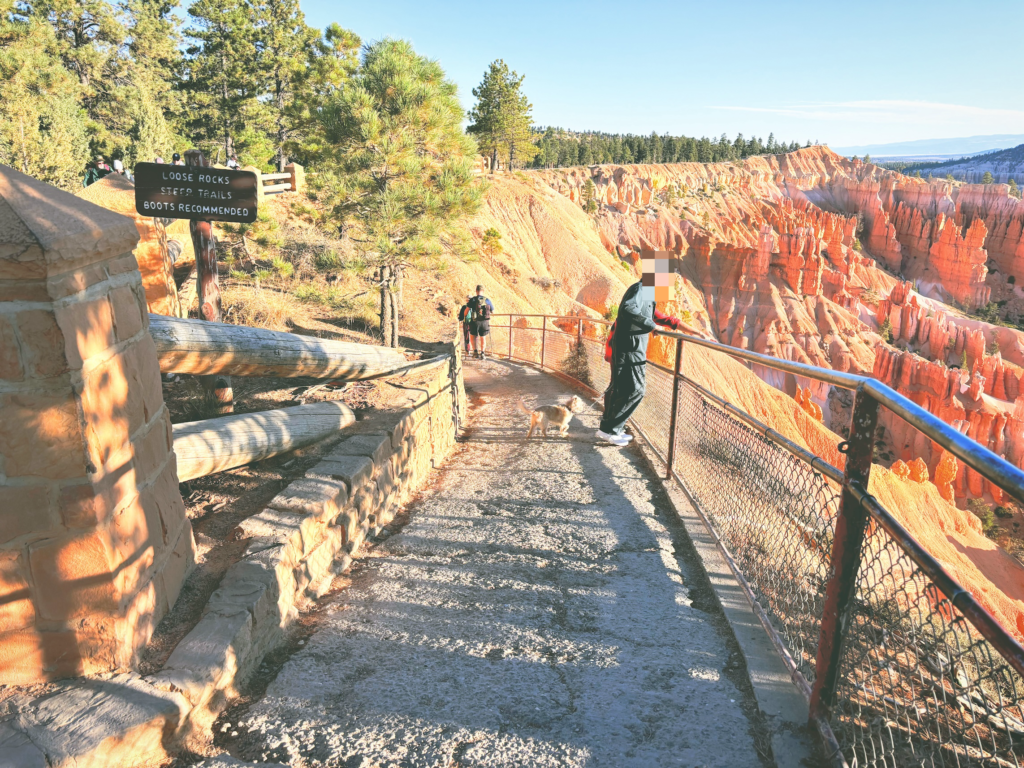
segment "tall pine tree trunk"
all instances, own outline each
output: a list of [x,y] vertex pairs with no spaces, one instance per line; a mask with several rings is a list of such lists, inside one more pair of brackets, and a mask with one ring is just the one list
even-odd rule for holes
[[284,85],[280,78],[276,79],[277,125],[278,161],[278,172],[283,173],[287,160],[283,147],[286,136],[286,132],[284,124]]
[[399,327],[397,284],[396,284],[397,268],[387,265],[381,265],[377,275],[380,287],[380,331],[383,345],[392,348],[398,347]]

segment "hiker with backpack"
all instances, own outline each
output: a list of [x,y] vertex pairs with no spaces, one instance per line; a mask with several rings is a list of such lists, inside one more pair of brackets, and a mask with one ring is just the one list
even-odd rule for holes
[[468,295],[466,301],[459,311],[458,315],[458,319],[462,324],[465,352],[467,356],[470,354],[471,342],[471,328],[474,321],[472,310],[469,305],[474,296]]
[[483,286],[479,284],[476,288],[476,295],[471,298],[468,303],[473,318],[470,329],[473,345],[473,356],[483,360],[486,356],[486,338],[490,332],[489,321],[494,312],[494,307],[490,299],[483,295]]

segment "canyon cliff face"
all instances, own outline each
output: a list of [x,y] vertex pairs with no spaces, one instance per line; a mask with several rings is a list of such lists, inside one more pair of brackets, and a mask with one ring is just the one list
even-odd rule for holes
[[[683,261],[679,299],[665,310],[684,315],[694,331],[727,344],[789,360],[879,378],[1019,466],[1024,460],[1021,432],[1012,416],[1023,388],[1024,334],[964,317],[947,301],[962,306],[984,306],[995,288],[1010,292],[1024,273],[1021,203],[995,188],[912,178],[839,156],[822,146],[782,155],[750,158],[741,163],[607,166],[540,171],[495,178],[474,229],[478,236],[491,225],[503,233],[504,255],[457,267],[465,287],[489,277],[502,311],[602,315],[615,305],[625,288],[638,277],[641,250],[670,250]],[[849,422],[849,401],[825,384],[755,366],[755,372],[765,381],[819,414],[825,425],[840,433]],[[938,449],[883,418],[882,442],[889,462],[921,460],[934,478],[942,457]],[[969,497],[1002,498],[997,491],[962,467],[946,481],[961,504]],[[664,363],[672,358],[672,343],[654,340],[650,358]],[[590,183],[598,211],[589,216],[581,209]],[[998,232],[999,258],[988,253],[992,233]]]
[[[451,268],[455,295],[482,281],[502,311],[601,316],[615,306],[627,286],[638,279],[640,250],[669,250],[683,262],[676,300],[661,309],[682,318],[698,335],[784,359],[876,377],[1017,466],[1024,465],[1024,333],[965,317],[957,306],[985,305],[996,290],[1012,296],[1024,274],[1019,201],[979,187],[909,178],[814,147],[781,156],[752,158],[741,163],[592,167],[530,172],[493,178],[484,209],[471,226],[477,239],[491,226],[502,234],[503,253]],[[1009,628],[1024,634],[1024,570],[981,532],[980,520],[962,507],[970,497],[1003,503],[1002,492],[883,409],[877,435],[879,467],[872,473],[872,492]],[[691,345],[684,360],[688,376],[840,467],[844,459],[835,448],[850,420],[852,393],[759,366],[747,366]],[[673,340],[653,338],[649,358],[665,363],[673,361]],[[592,184],[598,211],[589,215],[582,209],[589,180]],[[600,336],[603,326],[585,323],[585,333]]]

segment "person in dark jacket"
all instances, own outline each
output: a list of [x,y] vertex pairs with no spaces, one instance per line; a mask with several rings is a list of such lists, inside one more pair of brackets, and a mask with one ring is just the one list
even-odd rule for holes
[[612,382],[604,397],[605,408],[596,437],[618,446],[626,446],[633,437],[624,433],[625,424],[642,401],[646,387],[646,360],[649,335],[657,326],[656,313],[661,316],[662,324],[677,328],[681,321],[656,311],[656,301],[667,301],[671,299],[679,261],[669,257],[669,252],[644,252],[642,256],[643,278],[627,289],[619,306],[612,342]]
[[471,343],[471,332],[474,321],[474,316],[470,304],[473,299],[473,295],[469,295],[466,302],[460,309],[458,315],[458,319],[462,324],[464,342],[466,355],[470,355]]
[[111,167],[107,164],[101,155],[92,162],[87,165],[85,177],[83,180],[83,187],[87,187],[104,177],[112,172]]

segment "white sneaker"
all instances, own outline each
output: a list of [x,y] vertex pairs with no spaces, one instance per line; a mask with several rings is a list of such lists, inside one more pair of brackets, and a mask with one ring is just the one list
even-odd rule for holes
[[619,435],[627,440],[627,442],[631,442],[634,438],[634,436],[630,434],[626,433],[621,433],[623,434]]
[[596,434],[597,438],[620,447],[628,445],[630,441],[630,436],[623,434],[616,435],[606,433],[599,429]]

